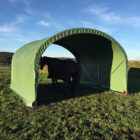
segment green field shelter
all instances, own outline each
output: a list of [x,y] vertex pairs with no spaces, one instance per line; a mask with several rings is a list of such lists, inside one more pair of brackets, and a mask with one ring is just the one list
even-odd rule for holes
[[11,86],[10,84],[11,89],[15,91],[16,94],[20,96],[20,97],[26,105],[31,107],[34,101],[36,100],[37,96],[39,65],[40,59],[45,50],[52,44],[56,44],[61,46],[65,48],[71,52],[79,62],[80,66],[80,83],[89,86],[94,86],[111,90],[121,92],[127,91],[127,83],[128,63],[127,56],[124,50],[118,42],[110,36],[103,32],[97,30],[85,28],[76,28],[63,31],[48,38],[31,42],[23,46],[16,51],[12,59]]

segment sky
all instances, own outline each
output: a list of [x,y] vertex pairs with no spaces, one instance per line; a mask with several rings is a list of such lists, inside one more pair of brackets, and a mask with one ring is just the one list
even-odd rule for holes
[[[127,53],[128,59],[133,60],[140,60],[140,0],[0,0],[0,51],[9,52],[15,52],[19,48],[27,43],[32,42],[30,41],[38,40],[49,37],[64,30],[72,28],[90,28],[99,30],[111,35],[114,39],[118,41]],[[71,56],[71,54],[67,51],[61,47],[52,45],[44,53],[48,55],[61,56]]]

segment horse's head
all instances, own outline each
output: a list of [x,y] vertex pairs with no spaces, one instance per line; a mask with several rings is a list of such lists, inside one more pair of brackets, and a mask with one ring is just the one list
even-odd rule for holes
[[45,57],[41,57],[40,62],[40,69],[43,70],[43,68],[45,65],[49,65],[50,63],[50,59],[51,58],[47,57],[43,56]]
[[40,63],[40,68],[42,71],[45,64],[44,58],[42,57],[41,56]]

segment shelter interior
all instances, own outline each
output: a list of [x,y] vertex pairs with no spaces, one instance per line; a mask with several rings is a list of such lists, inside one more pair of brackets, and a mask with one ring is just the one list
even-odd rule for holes
[[105,85],[103,86],[109,89],[110,85],[110,78],[112,62],[113,57],[113,53],[111,43],[111,41],[105,38],[98,35],[84,34],[75,34],[77,35],[72,35],[59,40],[54,43],[55,44],[62,46],[71,52],[76,58],[80,65],[80,67],[81,83],[86,84],[86,83],[89,84],[97,86]]

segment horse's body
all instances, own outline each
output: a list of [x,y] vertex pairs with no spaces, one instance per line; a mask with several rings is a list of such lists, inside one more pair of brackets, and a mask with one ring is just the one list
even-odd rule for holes
[[[79,67],[75,59],[65,58],[56,58],[46,57],[42,57],[40,62],[41,68],[42,70],[45,64],[48,66],[48,71],[49,73],[48,78],[51,78],[52,80],[53,86],[56,81],[57,84],[57,80],[60,79],[67,83],[69,83],[71,86],[70,87],[73,93],[78,86],[79,84],[80,75],[79,74]],[[71,80],[72,77],[72,82]]]

